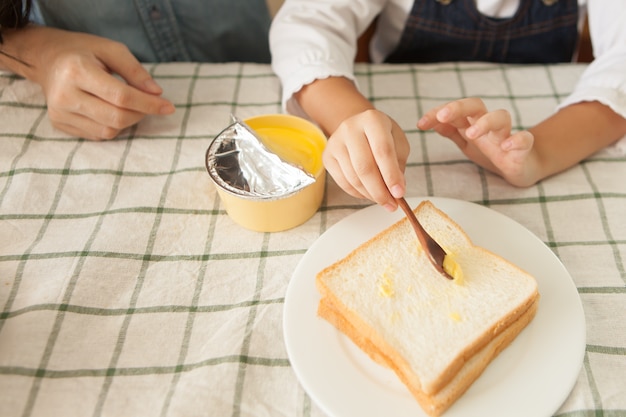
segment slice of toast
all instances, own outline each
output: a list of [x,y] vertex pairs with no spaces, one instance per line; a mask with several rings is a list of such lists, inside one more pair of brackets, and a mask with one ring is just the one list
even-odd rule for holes
[[438,416],[461,396],[495,356],[511,342],[534,317],[539,301],[536,279],[497,255],[474,245],[461,228],[445,214],[426,200],[415,211],[423,226],[458,264],[464,277],[461,283],[446,279],[434,269],[423,252],[408,221],[404,219],[391,226],[357,248],[346,257],[318,273],[316,283],[322,297],[317,313],[347,335],[377,362],[394,370],[429,415]]

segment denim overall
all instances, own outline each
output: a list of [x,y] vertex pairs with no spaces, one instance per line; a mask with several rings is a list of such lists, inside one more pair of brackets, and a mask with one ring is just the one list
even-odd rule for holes
[[477,9],[474,0],[415,0],[400,41],[395,50],[387,57],[386,62],[395,63],[417,63],[459,61],[478,61],[508,63],[554,63],[571,61],[578,42],[578,0],[521,0],[516,13],[510,18],[493,18],[482,15]]

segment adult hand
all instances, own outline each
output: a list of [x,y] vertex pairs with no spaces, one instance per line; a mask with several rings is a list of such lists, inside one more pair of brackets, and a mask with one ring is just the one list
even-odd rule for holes
[[451,102],[428,111],[417,123],[417,127],[424,130],[433,129],[439,134],[452,140],[463,152],[470,159],[479,165],[501,176],[511,184],[522,187],[534,184],[538,179],[537,168],[538,162],[536,153],[533,148],[534,142],[534,135],[527,130],[511,133],[512,124],[509,112],[505,110],[488,111],[483,101],[478,98],[467,98]]
[[406,135],[396,122],[384,113],[370,108],[343,121],[330,137],[323,156],[323,160],[326,168],[340,187],[353,196],[372,200],[391,211],[395,210],[397,206],[394,198],[403,196],[405,191],[404,171],[410,148]]
[[41,52],[36,59],[32,78],[42,86],[47,100],[48,114],[53,126],[72,135],[94,140],[113,139],[124,129],[135,124],[147,115],[164,115],[173,113],[175,109],[171,102],[161,97],[162,90],[124,44],[87,34],[64,31],[50,28],[40,27],[34,29],[41,31]]

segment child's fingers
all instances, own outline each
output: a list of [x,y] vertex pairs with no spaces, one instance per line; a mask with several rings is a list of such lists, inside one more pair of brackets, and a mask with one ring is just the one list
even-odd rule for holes
[[438,133],[439,135],[447,138],[453,141],[461,150],[465,149],[468,144],[467,140],[460,134],[458,130],[450,125],[446,124],[439,124],[434,127],[434,131]]
[[427,130],[432,129],[439,123],[436,116],[437,112],[445,106],[441,105],[431,109],[423,115],[417,123],[417,127],[422,130]]
[[[373,167],[377,169],[368,169],[363,172],[361,176],[369,194],[370,194],[375,202],[382,205],[391,204],[395,207],[395,202],[392,197],[402,197],[404,193],[404,176],[398,160],[398,156],[392,123],[388,123],[390,121],[387,116],[384,120],[378,123],[367,124],[365,133],[369,144],[369,149],[373,158]],[[399,128],[396,135],[404,135]]]
[[[373,137],[375,133],[368,132],[365,138],[362,140],[363,146],[354,146],[349,150],[350,164],[342,164],[342,167],[350,165],[353,172],[353,177],[349,179],[353,186],[363,194],[376,203],[383,205],[391,199],[391,196],[378,165],[380,161],[374,153],[374,151],[371,147],[372,143],[382,140],[377,137]],[[378,158],[383,158],[379,154]]]
[[[363,194],[362,190],[364,190],[358,179],[358,177],[355,173],[350,164],[342,163],[335,157],[325,152],[324,157],[324,165],[328,172],[333,178],[337,185],[350,195],[357,198],[369,198],[369,196]],[[354,186],[353,183],[356,179],[358,182],[358,186]]]
[[466,129],[465,134],[469,140],[475,139],[487,134],[490,132],[505,132],[506,136],[508,136],[511,128],[511,121],[510,114],[505,110],[498,110],[486,113],[476,120],[471,126]]
[[441,123],[447,123],[459,129],[464,129],[470,126],[470,119],[477,119],[483,116],[487,111],[485,104],[480,98],[466,98],[451,102],[442,107],[436,114],[436,119]]
[[528,151],[532,149],[534,142],[534,137],[531,132],[525,130],[517,132],[502,142],[501,147],[504,151]]

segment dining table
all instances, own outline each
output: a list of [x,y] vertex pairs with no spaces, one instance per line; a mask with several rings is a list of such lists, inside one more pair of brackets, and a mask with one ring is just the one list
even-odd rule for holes
[[[338,258],[355,246],[342,240],[355,232],[361,242],[376,232],[369,223],[396,221],[402,215],[345,193],[327,174],[321,206],[307,222],[287,230],[270,232],[249,230],[231,219],[207,171],[205,154],[212,141],[236,118],[283,113],[280,83],[268,63],[177,63],[144,64],[176,109],[173,115],[147,116],[112,140],[94,141],[74,137],[55,128],[49,120],[44,93],[39,85],[9,72],[0,72],[0,417],[169,416],[229,416],[340,417],[362,415],[336,411],[320,393],[328,384],[345,403],[373,395],[348,392],[354,384],[316,380],[298,365],[314,360],[313,367],[325,372],[325,356],[316,354],[343,337],[315,314],[315,271],[302,266],[319,252],[321,239]],[[619,141],[566,170],[529,187],[516,187],[470,161],[452,141],[415,126],[428,109],[462,97],[481,97],[488,108],[509,110],[514,130],[528,129],[556,111],[558,104],[572,92],[588,63],[537,65],[450,62],[435,64],[354,64],[358,88],[379,109],[395,118],[412,146],[405,170],[407,199],[415,204],[425,198],[443,202],[445,207],[470,207],[505,222],[513,233],[483,220],[467,234],[480,243],[482,234],[497,235],[506,254],[541,253],[559,277],[542,277],[542,286],[558,280],[569,307],[559,308],[559,294],[542,296],[538,315],[521,337],[549,319],[539,315],[543,309],[574,318],[573,360],[562,372],[542,362],[542,370],[514,387],[522,406],[550,399],[542,417],[626,416],[626,141]],[[534,356],[524,354],[526,345],[548,343],[547,339],[519,343],[520,359],[504,365],[496,358],[499,383],[506,383],[510,372],[533,365]],[[295,351],[293,338],[315,333],[319,322],[325,336],[307,339],[311,357]],[[557,377],[558,386],[542,388],[542,395],[525,394],[525,389]],[[475,393],[472,386],[465,396],[481,398],[482,407],[491,402],[489,389]],[[446,414],[466,416],[463,397]],[[306,300],[291,299],[290,286],[298,282]],[[411,396],[396,387],[391,399]],[[326,265],[335,260],[326,256],[313,264]],[[557,334],[562,323],[551,321],[556,326],[548,332]],[[531,262],[527,264],[541,275],[542,269]],[[415,416],[423,415],[416,402]]]

